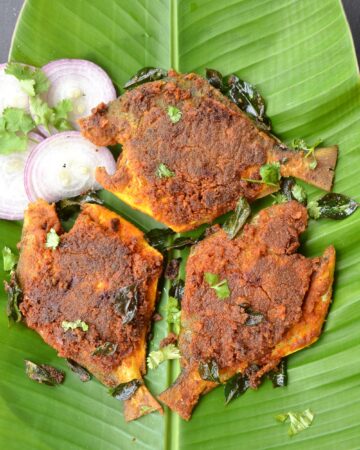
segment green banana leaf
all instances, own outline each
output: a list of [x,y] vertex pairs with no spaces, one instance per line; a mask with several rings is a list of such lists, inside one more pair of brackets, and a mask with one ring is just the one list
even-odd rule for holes
[[[56,58],[81,58],[93,60],[107,70],[121,92],[123,83],[141,67],[152,65],[204,74],[204,67],[213,67],[224,73],[235,72],[258,87],[266,99],[275,131],[285,142],[300,136],[311,142],[320,136],[326,144],[339,143],[340,155],[336,175],[335,191],[345,193],[360,201],[360,89],[357,64],[350,32],[339,0],[26,0],[16,28],[10,55],[10,59],[40,66]],[[224,405],[223,390],[218,388],[202,399],[190,422],[186,423],[167,409],[164,416],[152,414],[130,424],[124,422],[121,403],[110,397],[104,387],[95,380],[82,384],[57,356],[35,333],[21,325],[8,327],[5,311],[5,293],[1,291],[0,338],[0,449],[89,449],[93,450],[128,449],[174,450],[217,449],[326,449],[347,450],[360,448],[360,213],[340,222],[324,220],[310,223],[301,251],[308,256],[318,255],[332,242],[338,253],[334,301],[322,337],[314,346],[289,357],[289,387],[274,390],[269,382],[228,405]],[[67,378],[62,386],[53,388],[33,383],[24,373],[24,358],[50,364],[67,371]],[[301,411],[310,408],[316,413],[311,428],[291,438],[287,434],[287,426],[277,423],[273,416],[286,411]],[[154,393],[160,393],[177,374],[177,363],[167,363],[147,375],[147,384]],[[106,193],[106,203],[146,230],[154,226],[154,221],[134,211]],[[1,221],[0,225],[1,247],[5,244],[15,250],[21,231],[21,223]],[[156,348],[160,339],[167,334],[166,324],[161,322],[156,325],[151,348]],[[310,196],[320,195],[315,189],[307,187]],[[266,204],[268,200],[256,204],[257,209]]]

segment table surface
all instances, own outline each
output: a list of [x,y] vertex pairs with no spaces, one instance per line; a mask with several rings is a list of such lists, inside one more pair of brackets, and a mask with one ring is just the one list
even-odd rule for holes
[[[16,20],[24,0],[0,0],[0,63],[6,62],[10,45],[12,35]],[[342,0],[349,23],[353,34],[358,59],[360,62],[360,0]],[[60,0],[48,0],[51,1],[62,1]],[[76,1],[86,1],[84,0],[73,0]]]

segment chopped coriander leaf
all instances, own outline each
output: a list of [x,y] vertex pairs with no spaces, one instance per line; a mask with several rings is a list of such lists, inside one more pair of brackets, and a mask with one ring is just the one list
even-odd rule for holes
[[20,82],[21,87],[28,95],[32,97],[36,95],[47,91],[50,83],[45,74],[41,69],[35,68],[30,67],[19,63],[15,63],[11,62],[13,63],[8,63],[5,69],[6,74],[15,76]]
[[313,170],[317,167],[317,161],[315,153],[315,149],[322,143],[322,139],[318,139],[312,146],[308,145],[303,139],[294,139],[292,142],[292,147],[296,150],[304,151],[305,152],[305,156],[303,157],[307,158],[311,157],[311,162],[309,163],[309,167],[312,171]]
[[156,171],[156,176],[159,178],[168,178],[173,177],[175,176],[175,172],[174,172],[167,167],[164,163],[160,163]]
[[36,126],[30,114],[27,113],[24,109],[12,107],[4,108],[2,115],[6,131],[11,132],[21,132],[25,134],[32,130]]
[[169,106],[167,110],[167,112],[171,122],[174,124],[180,121],[180,120],[182,116],[182,112],[177,108],[173,106]]
[[30,109],[33,115],[34,119],[36,125],[43,125],[49,132],[49,127],[53,127],[60,131],[68,130],[72,128],[68,120],[68,113],[72,111],[73,106],[71,100],[67,99],[62,100],[56,105],[52,108],[45,102],[39,97],[35,97],[30,99]]
[[284,423],[289,419],[290,425],[288,432],[289,436],[292,436],[310,427],[313,421],[314,417],[314,413],[309,409],[304,410],[306,411],[300,412],[289,412],[282,414],[276,416],[276,420],[280,422]]
[[46,242],[45,246],[46,248],[50,248],[54,250],[57,248],[60,242],[60,237],[56,232],[54,228],[51,228],[49,232],[47,234]]
[[278,187],[281,177],[280,169],[280,165],[279,161],[274,163],[269,163],[262,166],[261,167],[259,173],[260,171],[261,180],[253,179],[248,179],[244,178],[243,180],[248,182],[255,183],[266,184],[271,186]]
[[152,409],[150,406],[146,405],[142,405],[140,408],[140,412],[143,414],[145,414],[153,410]]
[[291,193],[294,199],[303,204],[306,204],[307,200],[307,195],[305,189],[301,186],[299,184],[295,183],[295,184],[291,189]]
[[4,271],[10,271],[16,266],[18,259],[18,257],[13,253],[9,247],[5,246],[3,249],[2,253],[3,257],[3,265]]
[[27,136],[19,136],[15,133],[6,132],[4,133],[0,132],[0,154],[9,154],[15,151],[25,151],[27,147],[28,141]]
[[69,329],[73,330],[77,328],[81,328],[84,332],[88,331],[88,327],[89,328],[87,324],[79,319],[75,321],[74,322],[62,321],[61,325],[64,330],[64,331],[68,331]]
[[150,369],[154,369],[158,367],[161,363],[167,360],[178,359],[181,357],[179,350],[174,344],[170,344],[162,348],[157,351],[152,351],[147,358],[147,364],[149,368]]
[[227,280],[225,279],[221,281],[219,279],[219,275],[207,272],[206,272],[204,276],[205,280],[210,286],[213,290],[214,289],[216,294],[219,299],[225,299],[229,297],[230,295],[230,291]]
[[180,330],[180,324],[181,312],[179,308],[179,303],[177,299],[175,297],[169,296],[168,301],[166,307],[167,318],[167,322],[174,325],[174,330],[176,334],[179,334]]

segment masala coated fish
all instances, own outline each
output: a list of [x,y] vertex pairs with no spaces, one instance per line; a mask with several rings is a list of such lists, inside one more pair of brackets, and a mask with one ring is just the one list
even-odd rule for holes
[[[29,206],[25,216],[20,248],[20,255],[16,275],[23,293],[23,299],[20,306],[26,325],[38,332],[45,342],[57,350],[60,357],[72,359],[95,375],[105,386],[114,387],[137,379],[140,385],[131,399],[125,400],[125,419],[130,420],[156,410],[161,411],[161,407],[143,384],[142,378],[146,370],[145,362],[146,342],[156,301],[158,279],[162,270],[162,256],[145,241],[142,232],[115,213],[95,204],[86,204],[69,233],[63,231],[54,206],[39,200]],[[61,237],[57,248],[46,248],[47,236],[52,228]],[[74,324],[69,327],[63,324]]]
[[[193,248],[187,262],[185,292],[181,304],[181,331],[179,341],[182,371],[175,383],[158,398],[183,418],[188,420],[201,395],[216,387],[218,383],[201,378],[200,364],[216,363],[219,370],[221,383],[237,373],[242,373],[249,377],[249,383],[253,388],[258,385],[263,375],[278,365],[283,357],[310,345],[317,340],[321,332],[331,300],[335,258],[335,249],[329,246],[321,257],[307,258],[295,252],[299,246],[299,236],[307,227],[307,210],[299,203],[293,201],[264,209],[246,226],[240,236],[230,240],[222,229],[211,235]],[[209,275],[218,281],[217,289],[209,285]],[[225,285],[229,291],[219,295],[217,290]]]
[[[281,175],[297,177],[325,190],[331,190],[337,156],[337,146],[316,150],[317,167],[312,171],[304,152],[289,149],[272,136],[258,129],[252,120],[218,90],[211,86],[207,80],[196,74],[180,74],[169,70],[167,78],[141,85],[127,92],[108,105],[100,104],[89,117],[80,120],[82,134],[97,145],[112,145],[120,142],[124,148],[118,160],[116,173],[111,176],[102,168],[97,169],[97,180],[105,188],[133,207],[157,219],[176,231],[187,231],[212,220],[220,215],[234,209],[237,201],[241,195],[252,201],[275,191],[277,187],[245,181],[249,179],[260,180],[259,170],[264,164],[279,162]],[[174,124],[168,107],[174,107],[179,111]]]

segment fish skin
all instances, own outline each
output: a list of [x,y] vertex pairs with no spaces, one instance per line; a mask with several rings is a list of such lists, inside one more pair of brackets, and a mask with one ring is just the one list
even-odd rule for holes
[[[307,222],[306,208],[294,201],[263,209],[244,229],[241,235],[233,240],[228,239],[223,230],[214,233],[193,247],[187,263],[185,291],[182,301],[179,347],[182,357],[180,361],[182,371],[175,383],[158,396],[159,400],[186,420],[190,419],[194,408],[202,396],[216,387],[218,383],[201,379],[198,363],[213,360],[218,364],[221,383],[225,382],[236,373],[246,373],[255,363],[259,368],[251,376],[251,387],[256,388],[264,374],[276,367],[282,358],[314,343],[320,335],[331,301],[335,262],[335,249],[329,246],[321,257],[308,259],[296,253],[299,245],[299,235],[305,230]],[[231,293],[228,299],[218,299],[203,279],[206,270],[218,274],[220,280],[227,279]],[[252,327],[247,326],[239,307],[245,302],[254,310],[264,314],[266,321]],[[275,264],[263,265],[269,258]]]
[[[116,172],[111,176],[102,168],[97,169],[97,180],[105,188],[133,207],[153,217],[178,232],[192,229],[234,209],[238,199],[242,194],[251,202],[278,189],[273,186],[245,181],[251,179],[260,180],[259,170],[263,164],[279,162],[282,176],[295,176],[325,190],[331,190],[337,157],[337,146],[316,150],[318,164],[315,170],[311,170],[304,151],[295,151],[288,148],[273,136],[258,129],[252,120],[218,90],[214,88],[201,76],[194,74],[179,74],[170,70],[166,79],[147,83],[128,91],[108,105],[101,104],[93,110],[92,115],[79,121],[82,134],[97,145],[112,145],[120,143],[123,149],[118,159]],[[178,122],[172,123],[167,112],[170,105],[180,109],[182,116]],[[173,176],[160,178],[156,173],[160,164],[164,164],[173,172]]]

